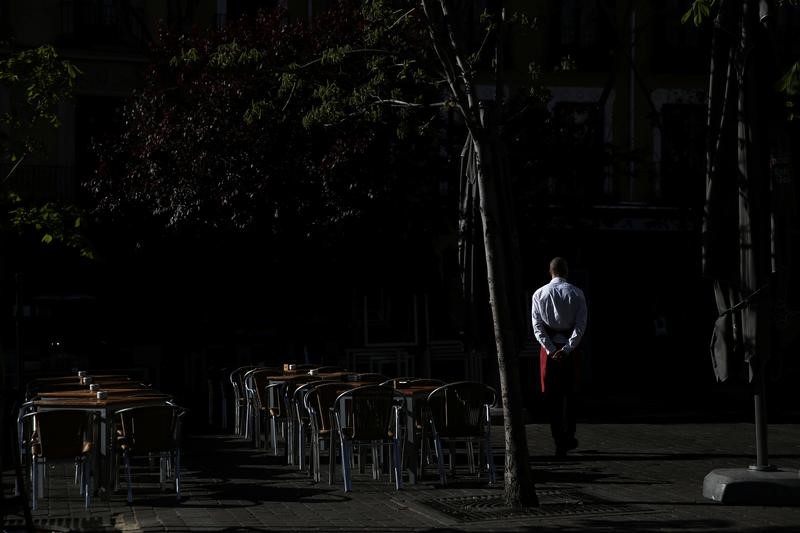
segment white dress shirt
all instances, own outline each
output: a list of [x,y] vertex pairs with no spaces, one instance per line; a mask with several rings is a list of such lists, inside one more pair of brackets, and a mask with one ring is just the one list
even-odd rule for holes
[[[583,291],[577,287],[569,283],[564,278],[554,277],[548,284],[537,289],[533,295],[531,311],[533,330],[536,339],[545,349],[549,355],[556,351],[555,343],[564,344],[565,352],[571,352],[578,346],[585,332],[587,321],[587,307]],[[551,337],[545,328],[557,331]]]

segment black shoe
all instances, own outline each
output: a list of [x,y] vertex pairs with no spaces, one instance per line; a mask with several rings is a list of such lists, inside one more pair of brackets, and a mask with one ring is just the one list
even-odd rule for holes
[[573,450],[577,448],[579,444],[578,440],[573,437],[566,441],[562,444],[556,446],[555,457],[557,459],[562,459],[567,456],[567,452]]

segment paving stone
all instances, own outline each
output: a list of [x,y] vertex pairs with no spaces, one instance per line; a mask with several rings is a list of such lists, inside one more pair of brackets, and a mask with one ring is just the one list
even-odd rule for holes
[[[251,448],[246,442],[227,435],[192,435],[184,445],[183,500],[177,503],[170,491],[163,492],[142,474],[134,485],[134,506],[127,506],[124,489],[105,498],[95,498],[87,512],[69,477],[69,464],[52,471],[47,496],[34,516],[38,524],[59,531],[167,531],[171,530],[214,531],[500,531],[574,532],[581,531],[732,531],[752,533],[768,527],[780,533],[800,531],[800,501],[797,507],[723,506],[702,497],[703,478],[714,469],[747,467],[755,457],[753,425],[744,423],[668,424],[624,424],[579,424],[580,447],[564,460],[555,462],[547,425],[527,425],[531,463],[538,490],[543,494],[579,494],[611,503],[607,512],[589,516],[567,510],[561,514],[517,516],[505,511],[472,515],[441,512],[441,503],[451,499],[486,501],[502,494],[501,482],[493,488],[463,471],[448,479],[448,487],[439,487],[433,467],[422,481],[397,492],[387,478],[374,482],[368,474],[354,477],[352,493],[344,493],[339,476],[332,487],[326,481],[316,484],[294,467],[282,465],[279,457]],[[800,469],[800,424],[770,425],[770,449],[772,461],[783,469]],[[493,436],[498,472],[502,472],[502,433],[498,427]],[[19,530],[21,517],[12,515],[4,518],[4,530]],[[11,472],[3,472],[4,489],[11,491]]]

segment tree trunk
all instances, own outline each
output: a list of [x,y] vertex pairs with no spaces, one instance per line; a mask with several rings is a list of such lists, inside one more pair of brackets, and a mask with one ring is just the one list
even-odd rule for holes
[[472,138],[477,161],[477,170],[481,217],[483,228],[489,297],[494,326],[504,422],[505,448],[504,490],[507,504],[513,507],[539,505],[530,469],[525,426],[522,414],[522,406],[519,376],[519,368],[515,338],[514,317],[506,283],[507,275],[512,270],[507,263],[504,242],[505,229],[499,211],[498,192],[502,186],[500,174],[488,140],[480,138]]
[[[500,200],[504,186],[502,169],[498,156],[498,122],[484,114],[473,84],[473,75],[467,67],[464,44],[458,37],[453,17],[456,12],[450,0],[420,0],[427,22],[432,46],[441,65],[449,91],[468,129],[475,157],[479,206],[484,234],[484,245],[490,305],[493,319],[503,408],[505,439],[505,458],[504,481],[506,503],[513,507],[539,505],[530,469],[521,397],[516,339],[516,307],[511,303],[518,295],[510,295],[514,289],[513,270],[508,264],[506,248],[513,220],[505,220],[500,209]],[[497,24],[502,25],[502,20],[496,19]]]

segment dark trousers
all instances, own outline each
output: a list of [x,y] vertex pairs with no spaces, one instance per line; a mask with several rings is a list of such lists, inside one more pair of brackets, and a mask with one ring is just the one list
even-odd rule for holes
[[574,397],[577,369],[577,353],[571,353],[559,360],[550,359],[542,347],[540,354],[543,369],[542,385],[545,407],[547,412],[553,438],[557,449],[567,448],[574,438],[576,430],[576,423]]

